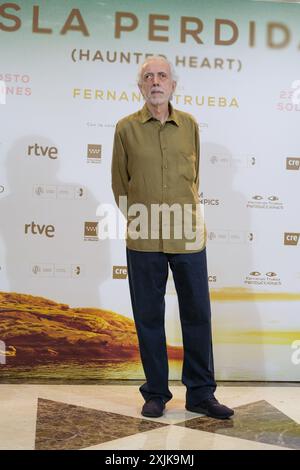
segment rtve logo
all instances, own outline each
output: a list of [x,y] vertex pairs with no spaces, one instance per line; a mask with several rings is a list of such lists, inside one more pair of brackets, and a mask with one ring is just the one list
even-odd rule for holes
[[298,245],[299,240],[300,236],[300,233],[284,233],[284,245],[294,245],[294,246]]
[[29,145],[28,148],[28,156],[45,156],[50,158],[51,159],[57,159],[58,157],[58,150],[57,148],[53,146],[51,147],[38,145],[36,142],[34,145]]
[[286,160],[286,169],[289,170],[299,170],[300,166],[300,158],[296,157],[287,157]]
[[44,235],[49,238],[53,238],[55,233],[55,227],[52,225],[41,225],[37,224],[33,221],[29,224],[25,224],[25,234],[32,233],[30,234],[37,235]]

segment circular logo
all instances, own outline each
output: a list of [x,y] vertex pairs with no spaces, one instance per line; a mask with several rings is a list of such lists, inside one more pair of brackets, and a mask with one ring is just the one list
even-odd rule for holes
[[33,265],[32,271],[34,274],[38,274],[41,270],[39,266],[35,265],[34,267]]

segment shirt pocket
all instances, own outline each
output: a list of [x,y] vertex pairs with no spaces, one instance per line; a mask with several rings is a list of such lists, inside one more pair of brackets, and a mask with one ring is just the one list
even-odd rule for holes
[[184,179],[189,181],[192,182],[195,180],[196,176],[196,154],[192,152],[180,152],[179,157],[178,166],[179,176]]

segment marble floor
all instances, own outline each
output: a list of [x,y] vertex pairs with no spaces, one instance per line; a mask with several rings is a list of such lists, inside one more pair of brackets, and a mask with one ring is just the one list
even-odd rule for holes
[[0,449],[37,449],[134,450],[145,449],[170,450],[273,449],[283,450],[290,449],[300,449],[300,386],[218,386],[216,397],[227,405],[235,409],[234,418],[227,420],[216,420],[184,410],[185,388],[181,385],[169,386],[174,398],[167,404],[165,415],[158,419],[143,418],[140,413],[143,402],[138,390],[138,385],[128,385],[121,382],[117,384],[95,385],[0,384]]

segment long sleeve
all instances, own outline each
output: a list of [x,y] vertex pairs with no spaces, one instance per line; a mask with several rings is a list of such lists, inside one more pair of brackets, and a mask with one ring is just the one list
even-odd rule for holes
[[122,142],[121,137],[118,130],[118,125],[116,127],[114,139],[111,170],[112,178],[112,188],[114,196],[116,203],[119,208],[119,196],[128,196],[128,189],[129,177],[127,165],[128,161],[128,158]]
[[199,183],[200,159],[200,140],[198,124],[195,121],[195,140],[196,158],[196,177],[195,182],[198,193],[199,193]]

